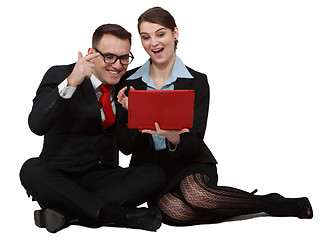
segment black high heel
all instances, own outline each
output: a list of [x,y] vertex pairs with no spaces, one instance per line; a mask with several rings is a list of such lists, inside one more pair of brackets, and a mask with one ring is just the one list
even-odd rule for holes
[[297,204],[299,208],[298,217],[298,218],[303,219],[312,219],[313,217],[313,210],[309,200],[307,200],[309,199],[305,197],[303,198],[298,199]]
[[[295,206],[294,207],[295,210],[297,207],[298,211],[293,215],[301,219],[312,219],[313,217],[313,210],[309,200],[305,197],[301,198],[286,198],[281,195],[277,193],[273,193],[265,195],[265,198],[271,200],[279,202],[285,205]],[[279,214],[276,216],[280,216]]]

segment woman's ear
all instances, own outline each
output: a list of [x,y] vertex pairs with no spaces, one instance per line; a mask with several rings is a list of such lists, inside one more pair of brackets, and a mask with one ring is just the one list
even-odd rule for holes
[[173,36],[175,40],[178,40],[179,34],[179,30],[176,26],[173,31]]

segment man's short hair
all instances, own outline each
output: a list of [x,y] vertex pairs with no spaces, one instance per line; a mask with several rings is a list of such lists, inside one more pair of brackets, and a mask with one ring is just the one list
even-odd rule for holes
[[128,39],[131,46],[131,33],[121,26],[116,24],[104,24],[97,28],[93,34],[92,41],[92,48],[97,47],[97,46],[99,42],[105,34],[110,34],[120,39]]

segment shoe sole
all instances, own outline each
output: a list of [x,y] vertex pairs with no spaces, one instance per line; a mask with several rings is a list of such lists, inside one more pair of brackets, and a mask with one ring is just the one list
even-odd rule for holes
[[39,210],[34,212],[35,225],[41,228],[46,228],[48,232],[52,233],[56,233],[58,231],[62,229],[65,223],[65,216],[56,211],[52,209],[47,209],[45,210]]
[[149,225],[148,223],[145,227],[146,230],[152,231],[156,231],[160,228],[162,224],[162,220],[161,213],[159,209],[155,207],[152,207],[151,211],[151,215],[152,219],[154,219],[157,221],[151,221]]
[[45,227],[44,214],[44,210],[37,210],[35,211],[34,212],[34,217],[35,225],[40,228],[44,228]]

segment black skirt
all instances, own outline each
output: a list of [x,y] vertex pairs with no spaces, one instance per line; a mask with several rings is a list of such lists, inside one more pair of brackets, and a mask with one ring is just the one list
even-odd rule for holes
[[167,185],[163,190],[156,198],[153,202],[154,206],[163,195],[176,189],[181,181],[182,180],[189,175],[198,173],[202,174],[207,175],[210,179],[211,184],[217,185],[218,181],[217,168],[215,163],[208,163],[190,162],[176,161],[176,159],[169,159],[169,156],[165,150],[157,151],[157,162],[163,169],[167,175],[168,179]]

